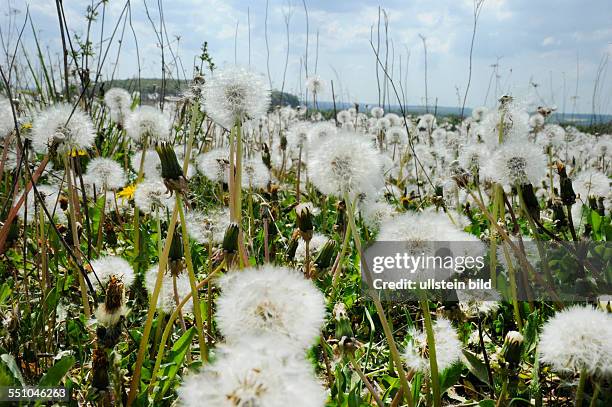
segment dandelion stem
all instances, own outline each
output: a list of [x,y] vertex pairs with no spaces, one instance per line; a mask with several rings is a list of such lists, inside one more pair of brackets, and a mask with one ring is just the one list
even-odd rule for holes
[[430,367],[430,372],[433,395],[434,407],[441,407],[441,395],[436,352],[434,331],[430,313],[428,300],[426,298],[419,301],[424,315],[424,323],[426,334],[428,347]]
[[575,402],[574,406],[577,407],[581,407],[583,402],[585,385],[586,385],[587,375],[586,368],[582,368],[580,372],[578,386],[576,392]]
[[151,295],[147,316],[137,355],[136,364],[135,364],[129,391],[127,403],[127,407],[131,406],[136,398],[138,390],[140,386],[140,379],[141,371],[154,317],[156,312],[158,298],[160,293],[164,274],[168,264],[168,258],[173,238],[178,216],[178,209],[180,202],[178,193],[176,200],[168,230],[165,244],[162,255],[159,260],[159,267],[154,289]]
[[203,361],[208,361],[208,351],[204,335],[200,304],[196,283],[196,278],[193,265],[190,248],[187,227],[180,197],[177,194],[177,202],[183,237],[184,257],[185,257],[193,301],[193,310],[195,318],[200,348],[200,356]]
[[346,352],[347,355],[351,364],[351,365],[362,381],[374,399],[374,400],[379,407],[383,407],[384,405],[377,392],[362,370],[358,363],[355,359],[354,355],[350,352]]
[[[381,302],[377,295],[372,295],[371,297],[381,322],[386,339],[388,343],[393,362],[397,371],[404,394],[407,402],[410,407],[414,406],[411,390],[404,371],[398,350],[393,337],[393,333],[391,329]],[[347,192],[345,192],[346,211],[350,228],[353,232],[353,238],[361,263],[366,279],[370,280],[371,278],[364,259],[359,233],[356,227],[354,219],[354,207]]]

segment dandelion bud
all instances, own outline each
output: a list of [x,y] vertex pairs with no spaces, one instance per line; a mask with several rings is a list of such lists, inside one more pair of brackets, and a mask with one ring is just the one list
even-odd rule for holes
[[280,138],[280,149],[283,151],[285,151],[287,147],[287,138],[283,133]]
[[314,262],[316,266],[319,270],[325,269],[331,266],[333,260],[337,245],[334,239],[329,239],[321,248]]
[[335,230],[343,230],[345,226],[345,220],[346,204],[343,199],[336,204],[337,214],[337,218],[334,227]]
[[266,166],[270,171],[272,167],[271,162],[271,156],[268,145],[265,143],[263,144],[262,159],[262,160],[265,166]]
[[538,200],[534,192],[533,185],[530,183],[520,185],[520,187],[525,205],[528,213],[533,219],[539,221],[540,219],[540,209]]
[[339,342],[340,349],[343,351],[353,352],[355,348],[354,338],[354,334],[352,329],[350,320],[347,315],[345,305],[342,303],[337,303],[334,307],[334,315],[336,323],[335,326],[335,334],[336,338]]
[[562,162],[558,161],[556,164],[558,173],[560,178],[560,193],[562,201],[564,205],[569,206],[573,205],[576,201],[576,195],[573,189],[571,180],[567,175],[565,166]]
[[172,275],[178,275],[182,272],[183,268],[183,248],[181,236],[179,233],[175,232],[171,242],[170,249],[168,257],[170,269]]
[[231,223],[227,228],[223,239],[222,248],[225,253],[232,253],[232,254],[237,252],[238,244],[239,227],[237,223]]
[[453,179],[457,184],[461,188],[465,188],[468,186],[470,178],[470,172],[465,169],[460,165],[458,161],[453,161],[451,164],[451,175]]
[[185,178],[184,178],[182,169],[178,162],[175,151],[168,143],[163,142],[155,146],[160,160],[162,169],[162,177],[167,188],[171,191],[186,191],[187,185]]
[[516,367],[520,362],[524,338],[519,332],[515,331],[511,331],[506,334],[504,342],[502,349],[502,353],[505,361],[512,367]]
[[311,203],[303,203],[298,205],[297,205],[295,209],[296,213],[296,221],[297,225],[300,235],[305,241],[309,241],[312,237],[313,233],[313,207]]
[[297,236],[293,236],[289,242],[286,253],[286,257],[288,261],[293,261],[294,258],[299,244]]

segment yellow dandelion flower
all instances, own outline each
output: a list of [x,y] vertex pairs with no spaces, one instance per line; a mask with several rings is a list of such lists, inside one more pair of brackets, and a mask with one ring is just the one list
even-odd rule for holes
[[124,188],[116,194],[123,200],[129,200],[133,199],[136,188],[136,187],[135,183],[134,185],[129,185]]

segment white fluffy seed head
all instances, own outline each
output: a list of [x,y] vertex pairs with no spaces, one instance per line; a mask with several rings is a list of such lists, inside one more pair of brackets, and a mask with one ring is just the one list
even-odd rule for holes
[[[142,165],[143,171],[143,175],[148,179],[161,179],[161,161],[158,154],[155,150],[150,149],[144,152],[144,162]],[[133,170],[138,174],[140,170],[141,164],[143,158],[143,154],[142,150],[137,150],[134,154],[131,159],[131,165]]]
[[382,107],[373,107],[370,112],[372,116],[373,117],[377,119],[383,117],[384,113],[384,111]]
[[315,95],[320,95],[320,93],[324,91],[325,87],[324,83],[320,77],[315,75],[316,76],[310,76],[306,81],[306,86],[309,92],[313,93]]
[[575,373],[585,369],[590,376],[603,377],[609,377],[612,373],[612,346],[610,346],[610,338],[612,338],[612,315],[590,307],[574,306],[559,312],[544,324],[540,337],[539,349],[540,361],[550,365],[556,371],[562,373]]
[[97,277],[96,279],[92,274],[91,281],[99,290],[104,290],[111,277],[113,276],[122,281],[125,287],[129,287],[133,282],[135,278],[135,274],[128,261],[118,256],[108,255],[91,261],[91,267]]
[[104,94],[104,103],[108,106],[110,113],[110,117],[113,122],[123,125],[128,115],[130,114],[132,102],[131,96],[127,90],[120,88],[111,88]]
[[5,136],[9,134],[14,128],[14,123],[10,100],[0,97],[0,140],[3,140]]
[[381,161],[380,156],[370,143],[353,133],[341,131],[334,137],[329,139],[310,151],[308,165],[308,174],[316,188],[325,194],[343,197],[344,193],[348,193],[353,199],[358,195],[375,196],[384,184]]
[[89,185],[96,185],[99,191],[103,189],[112,190],[117,189],[124,186],[126,182],[126,177],[125,172],[120,164],[110,158],[96,157],[91,160],[88,164],[86,173],[84,177],[84,182]]
[[606,197],[611,194],[610,183],[610,179],[604,174],[598,171],[592,170],[587,170],[580,173],[573,182],[573,188],[575,192],[580,195],[581,199],[586,202],[589,197]]
[[530,143],[527,140],[517,141],[505,143],[495,152],[483,169],[484,175],[493,181],[505,186],[516,186],[530,183],[537,186],[546,175],[547,161],[546,156],[539,147]]
[[270,103],[270,91],[260,75],[238,67],[232,67],[215,71],[213,75],[204,85],[202,89],[202,94],[204,101],[202,108],[215,122],[226,128],[231,128],[237,120],[256,119],[266,114]]
[[154,213],[163,214],[166,210],[170,212],[174,209],[175,199],[170,195],[168,190],[164,183],[160,180],[145,180],[136,186],[136,189],[134,195],[134,204],[144,213],[149,214]]
[[[170,272],[165,272],[162,277],[162,281],[157,303],[157,307],[161,309],[167,314],[171,313],[176,309],[177,303],[175,297],[175,288],[179,301],[183,300],[191,291],[189,279],[186,271],[175,276]],[[145,286],[150,296],[153,293],[159,271],[159,264],[155,264],[149,268],[145,275]],[[182,309],[183,311],[190,312],[193,310],[193,304],[191,298]]]
[[312,283],[296,271],[285,267],[265,266],[258,269],[252,268],[237,272],[229,273],[220,279],[221,294],[217,302],[218,310],[216,315],[220,330],[229,342],[234,342],[247,335],[268,335],[289,339],[297,349],[305,349],[311,345],[319,334],[325,319],[325,301],[323,295]]
[[44,153],[48,152],[50,145],[54,142],[58,143],[57,151],[63,154],[67,154],[74,150],[86,150],[92,146],[95,138],[95,132],[93,124],[89,116],[78,107],[73,110],[73,106],[65,103],[60,103],[49,107],[42,111],[35,117],[31,133],[32,146],[37,153]]
[[145,138],[149,138],[149,143],[153,143],[159,141],[166,141],[170,139],[171,121],[168,114],[152,106],[140,106],[128,115],[126,120],[125,127],[127,134],[133,141],[141,143]]
[[302,357],[297,355],[292,347],[275,338],[273,346],[264,338],[249,336],[237,343],[217,346],[217,358],[212,364],[208,364],[198,373],[188,377],[178,391],[180,402],[186,407],[212,406],[219,407],[285,407],[290,405],[294,407],[323,407],[327,398],[325,390],[316,379],[309,363]]
[[253,188],[254,189],[265,189],[270,181],[270,173],[268,169],[264,164],[260,156],[255,156],[245,160],[242,164],[242,187],[245,189]]
[[201,154],[195,159],[197,167],[200,173],[213,182],[219,182],[228,183],[229,179],[229,150],[224,147],[220,147]]
[[[462,345],[458,338],[457,333],[448,319],[439,316],[433,325],[437,366],[440,373],[461,360],[462,352]],[[408,367],[417,371],[428,373],[430,368],[429,354],[428,349],[426,333],[411,327],[408,333],[410,337],[408,345],[403,354],[405,360]]]

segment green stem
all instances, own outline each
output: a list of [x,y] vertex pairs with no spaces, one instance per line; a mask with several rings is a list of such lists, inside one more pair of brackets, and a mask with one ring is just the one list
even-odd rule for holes
[[[386,339],[388,343],[393,362],[397,371],[404,394],[407,402],[410,407],[414,406],[411,389],[405,374],[399,352],[395,343],[392,332],[381,302],[377,295],[372,295],[372,299],[381,322]],[[361,261],[361,265],[364,269],[364,273],[371,287],[371,278],[365,262],[361,245],[360,236],[355,224],[354,217],[354,209],[348,193],[345,192],[346,211],[350,228],[353,233],[353,237],[356,248]]]
[[424,322],[427,340],[429,356],[431,382],[433,394],[434,404],[435,407],[441,407],[441,394],[439,380],[439,376],[436,353],[434,331],[427,299],[423,299],[419,301],[424,315]]
[[576,407],[581,407],[582,405],[583,400],[584,396],[584,391],[586,383],[587,375],[586,368],[583,368],[580,373],[578,386],[576,392],[575,404],[573,405]]
[[[170,316],[163,333],[159,346],[153,371],[152,370],[151,381],[148,387],[148,392],[151,393],[155,385],[157,373],[160,367],[164,355],[165,345],[170,335],[174,323],[185,304],[192,298],[192,294],[190,291],[180,302]],[[200,289],[209,282],[214,275],[221,270],[225,264],[222,263],[203,280],[197,284],[196,291]]]
[[180,202],[178,193],[176,200],[167,234],[166,240],[162,255],[159,260],[159,267],[154,289],[151,295],[147,316],[140,343],[134,368],[127,401],[127,407],[131,406],[136,398],[140,385],[140,379],[141,371],[154,317],[156,312],[157,304],[162,284],[163,279],[168,263],[168,258],[173,238],[178,216],[178,209]]
[[190,249],[187,227],[185,219],[184,212],[180,203],[181,201],[180,196],[177,194],[177,202],[182,230],[183,239],[184,255],[186,262],[193,301],[193,310],[195,318],[200,348],[201,359],[204,361],[208,361],[208,351],[204,335],[202,318],[198,292],[196,284],[196,280]]

